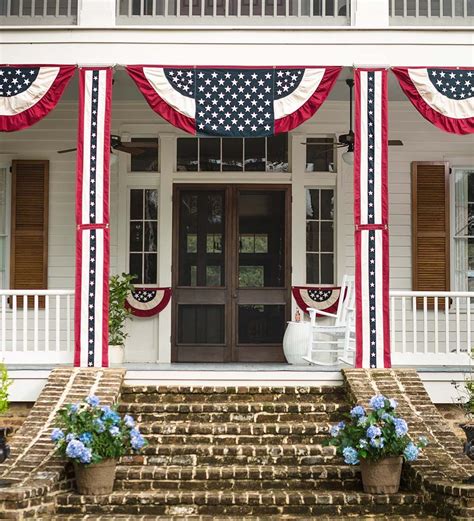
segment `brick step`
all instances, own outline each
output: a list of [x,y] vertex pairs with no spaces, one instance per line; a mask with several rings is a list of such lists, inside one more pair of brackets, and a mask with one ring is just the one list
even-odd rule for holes
[[333,516],[362,514],[379,515],[419,515],[421,498],[418,494],[404,493],[376,496],[359,492],[298,490],[284,491],[225,492],[217,491],[158,491],[138,492],[116,491],[110,495],[94,496],[81,496],[75,493],[68,493],[57,496],[57,510],[58,514],[77,513],[99,515],[103,514],[156,515],[180,515],[185,517],[195,515],[259,515],[263,516],[272,515],[329,515]]
[[304,435],[300,434],[292,435],[266,435],[262,436],[250,435],[198,435],[194,434],[188,435],[146,435],[145,437],[151,446],[158,445],[176,445],[180,444],[187,445],[203,444],[224,445],[280,445],[303,444],[319,444],[328,438],[327,432],[313,435]]
[[441,521],[441,518],[430,516],[406,515],[402,516],[392,515],[385,515],[381,518],[379,515],[371,516],[359,515],[339,517],[329,516],[303,516],[284,515],[274,516],[243,516],[236,517],[232,516],[219,516],[219,517],[203,515],[201,516],[188,515],[184,516],[176,515],[169,516],[165,515],[132,515],[124,514],[89,516],[82,514],[66,514],[62,515],[55,515],[44,520],[40,517],[35,518],[40,521],[111,521],[115,520],[126,521],[344,521],[349,517],[356,517],[361,521],[394,521],[416,520],[421,521]]
[[307,402],[259,402],[242,403],[226,402],[192,403],[120,403],[119,408],[119,412],[138,414],[151,413],[155,414],[164,413],[244,413],[260,413],[262,412],[274,414],[283,413],[303,414],[310,413],[323,413],[348,412],[349,408],[346,404],[334,402],[321,403]]
[[328,436],[329,431],[331,424],[327,423],[250,423],[247,422],[243,423],[236,422],[228,423],[203,423],[197,422],[165,423],[160,421],[158,422],[151,422],[140,425],[141,432],[146,435],[152,434],[171,435],[250,435],[254,436],[273,435],[299,435],[312,435],[321,434]]

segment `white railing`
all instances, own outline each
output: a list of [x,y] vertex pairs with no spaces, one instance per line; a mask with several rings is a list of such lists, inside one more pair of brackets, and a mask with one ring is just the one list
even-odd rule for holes
[[410,25],[426,25],[430,26],[439,25],[443,26],[454,25],[472,25],[474,22],[474,0],[388,0],[389,4],[390,24],[403,26]]
[[0,0],[0,25],[72,25],[77,23],[78,0]]
[[181,25],[192,24],[233,25],[237,24],[248,25],[277,25],[281,24],[302,25],[348,25],[350,21],[350,0],[140,0],[117,0],[117,24],[123,25],[136,24],[174,24]]
[[390,312],[392,361],[393,365],[418,366],[432,366],[465,365],[469,363],[469,353],[474,346],[472,332],[473,328],[474,292],[436,292],[390,291]]
[[0,290],[0,359],[6,363],[26,365],[31,364],[40,364],[53,365],[59,363],[71,363],[73,359],[74,330],[73,323],[74,290]]

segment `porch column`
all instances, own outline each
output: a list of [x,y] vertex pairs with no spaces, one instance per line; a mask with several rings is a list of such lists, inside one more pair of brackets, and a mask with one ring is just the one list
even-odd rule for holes
[[110,120],[112,79],[112,68],[80,68],[79,73],[79,116],[77,144],[76,201],[76,270],[75,293],[75,348],[74,365],[82,367],[108,367],[108,311],[110,246],[109,211]]
[[356,339],[356,368],[382,368],[391,366],[390,354],[389,307],[389,245],[388,222],[388,169],[387,70],[383,68],[360,68],[355,70],[355,145],[354,168],[354,213],[355,235]]

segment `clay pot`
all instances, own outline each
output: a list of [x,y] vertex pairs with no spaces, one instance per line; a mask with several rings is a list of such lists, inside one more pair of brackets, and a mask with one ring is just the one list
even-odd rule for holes
[[403,459],[400,455],[399,457],[390,457],[384,458],[378,461],[360,460],[360,466],[362,477],[363,487],[365,492],[373,494],[388,494],[397,493],[400,486],[400,482]]
[[108,494],[112,493],[115,477],[116,463],[116,459],[106,459],[99,463],[88,465],[84,465],[74,462],[74,466],[77,489],[80,494],[87,495],[93,495]]

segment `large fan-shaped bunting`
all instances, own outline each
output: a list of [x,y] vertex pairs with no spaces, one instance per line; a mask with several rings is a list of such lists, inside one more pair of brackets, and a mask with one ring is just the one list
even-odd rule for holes
[[192,134],[244,137],[268,136],[289,131],[302,123],[312,116],[325,100],[338,76],[341,67],[294,67],[260,68],[238,67],[230,68],[208,67],[164,67],[128,66],[127,70],[152,109],[173,125]]
[[55,107],[75,70],[76,66],[45,66],[29,65],[7,66],[0,65],[0,131],[16,131],[31,126],[43,118]]
[[137,288],[128,295],[125,305],[132,315],[140,317],[151,317],[161,312],[168,304],[170,300],[172,292],[171,288],[152,288]]
[[328,313],[335,313],[337,310],[341,293],[341,287],[319,287],[297,286],[292,286],[292,293],[299,308],[307,313],[308,308],[311,308],[324,311]]
[[465,134],[474,133],[474,68],[423,68],[419,67],[415,68],[398,67],[392,69],[398,80],[401,87],[411,102],[423,117],[439,128],[447,132],[458,134]]

